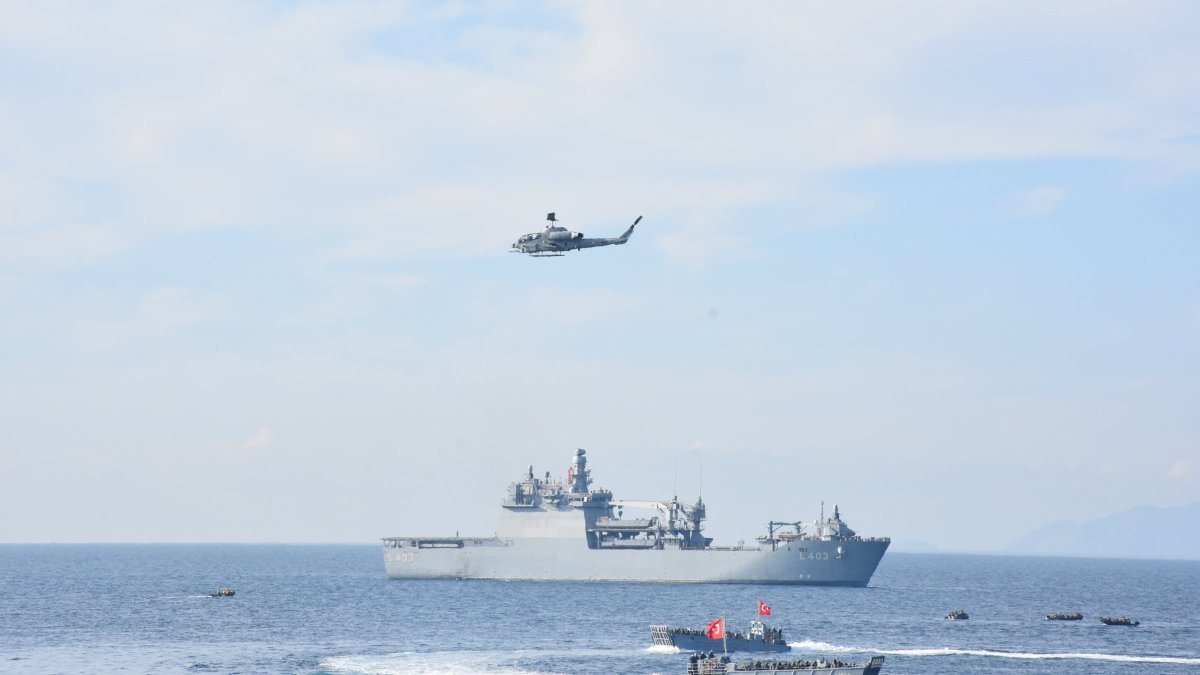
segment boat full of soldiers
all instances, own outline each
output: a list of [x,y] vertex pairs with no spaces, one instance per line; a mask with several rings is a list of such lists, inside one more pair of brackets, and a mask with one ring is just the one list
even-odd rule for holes
[[836,659],[815,658],[775,661],[759,660],[735,662],[727,655],[717,655],[711,651],[706,653],[696,653],[689,656],[686,675],[727,675],[731,673],[770,673],[774,675],[879,675],[884,661],[884,656],[873,656],[866,665],[849,663]]
[[723,638],[712,638],[706,629],[679,627],[669,627],[665,625],[650,625],[652,644],[656,646],[676,647],[683,651],[703,651],[719,644],[724,652],[789,652],[791,648],[786,642],[781,628],[768,626],[756,619],[750,623],[750,630],[746,632],[736,630],[725,632]]

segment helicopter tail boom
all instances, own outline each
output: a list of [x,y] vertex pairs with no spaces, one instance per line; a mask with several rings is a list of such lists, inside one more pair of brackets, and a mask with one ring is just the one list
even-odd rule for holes
[[643,217],[639,215],[632,225],[619,237],[617,239],[615,243],[619,244],[623,244],[628,241],[634,230],[636,226]]

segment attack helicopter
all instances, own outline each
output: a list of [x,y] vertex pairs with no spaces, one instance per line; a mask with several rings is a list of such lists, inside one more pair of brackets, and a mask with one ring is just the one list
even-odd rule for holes
[[543,231],[523,235],[513,244],[510,252],[523,253],[538,257],[553,256],[562,256],[567,251],[595,247],[626,244],[642,216],[638,216],[631,226],[619,237],[611,238],[585,238],[582,232],[573,232],[557,224],[556,213],[550,212],[546,219],[551,222]]

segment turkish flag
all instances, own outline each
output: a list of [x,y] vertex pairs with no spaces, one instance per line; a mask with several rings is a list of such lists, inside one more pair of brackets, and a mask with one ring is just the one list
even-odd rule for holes
[[766,616],[771,614],[771,607],[760,600],[758,602],[759,607],[758,612],[760,616]]
[[707,635],[709,639],[717,640],[724,639],[725,633],[724,619],[722,618],[709,623],[707,627]]

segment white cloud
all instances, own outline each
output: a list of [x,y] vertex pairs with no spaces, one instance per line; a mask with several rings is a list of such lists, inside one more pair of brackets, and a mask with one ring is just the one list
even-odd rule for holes
[[718,189],[716,194],[696,195],[693,203],[679,206],[685,210],[683,220],[671,232],[653,238],[667,261],[672,264],[699,269],[719,261],[725,263],[739,263],[754,259],[761,255],[745,232],[762,224],[742,222],[734,225],[735,218],[730,215],[736,208],[770,198],[765,190],[756,190],[747,186]]
[[170,286],[155,289],[143,295],[139,302],[138,320],[149,326],[156,328],[170,328],[191,325],[207,321],[218,315],[220,311],[219,303],[215,299],[201,296],[195,292],[185,288]]
[[[614,3],[505,9],[503,5],[428,10],[363,2],[333,5],[164,5],[153,10],[124,4],[71,7],[32,3],[3,9],[0,41],[23,62],[64,76],[17,81],[0,107],[0,149],[44,202],[58,200],[77,221],[97,205],[77,185],[98,183],[113,199],[115,241],[135,240],[163,230],[240,226],[290,233],[299,228],[333,232],[333,248],[353,257],[490,250],[511,240],[513,226],[531,214],[558,208],[606,223],[654,206],[668,213],[704,194],[703,206],[732,212],[747,203],[787,203],[794,195],[793,175],[904,162],[1114,156],[1186,165],[1198,162],[1195,145],[1178,140],[1196,134],[1195,68],[1196,47],[1171,28],[1181,20],[1172,13],[1072,5],[1031,12],[1002,3],[940,4],[916,12],[886,3],[839,8],[784,4],[682,11],[687,5]],[[668,231],[662,250],[674,260],[705,260],[709,250],[737,244],[732,221],[717,225],[709,242]],[[1015,51],[1013,35],[1026,35],[1037,45],[1058,45],[1065,34],[1084,56],[1040,63]],[[551,28],[527,28],[520,11],[552,14]],[[1050,208],[1056,199],[1048,193],[1031,196],[1031,208]],[[1090,63],[1120,63],[1099,78]],[[963,64],[947,64],[942,52],[965,53]],[[1000,60],[1008,69],[971,70]],[[69,89],[55,82],[90,82]],[[1060,82],[1074,68],[1071,88]]]
[[[0,171],[0,237],[7,230],[42,222],[56,212],[50,195],[42,184],[25,176],[19,176],[9,172]],[[9,246],[1,246],[1,252]],[[0,127],[4,120],[0,117]]]
[[0,259],[11,264],[59,267],[67,265],[98,261],[120,251],[126,245],[121,236],[111,227],[94,224],[65,223],[0,230]]
[[759,255],[748,237],[709,231],[686,229],[678,234],[664,235],[656,238],[656,242],[669,263],[695,268],[704,268],[718,260],[726,262],[743,262]]
[[248,450],[253,450],[265,448],[271,443],[273,437],[269,427],[263,426],[250,438],[243,444],[243,449]]
[[1066,192],[1061,188],[1053,186],[1040,186],[1017,193],[1009,198],[1007,205],[1010,212],[1019,216],[1030,216],[1043,215],[1052,211],[1061,203],[1066,196]]
[[367,286],[396,290],[408,290],[420,287],[428,283],[428,278],[422,275],[410,274],[376,274],[372,275],[362,275],[359,280],[363,284]]
[[1195,329],[1200,329],[1200,303],[1188,308],[1183,309],[1182,319],[1185,326]]
[[576,289],[548,287],[537,289],[523,300],[524,308],[518,315],[527,315],[532,313],[543,314],[556,323],[567,325],[577,325],[589,323],[638,310],[644,305],[644,299],[631,295],[602,288]]
[[1186,458],[1179,460],[1173,464],[1167,472],[1166,476],[1174,480],[1182,480],[1190,477],[1194,475],[1196,466],[1194,461]]
[[178,286],[162,286],[142,294],[132,308],[122,307],[120,302],[101,295],[94,295],[91,311],[98,317],[84,320],[76,327],[76,342],[82,346],[96,348],[118,348],[219,319],[225,312],[225,302],[218,296]]
[[[784,4],[743,6],[598,3],[542,6],[549,21],[508,20],[505,5],[269,4],[0,4],[0,47],[14,64],[0,108],[0,259],[75,271],[75,264],[128,254],[129,261],[39,286],[27,268],[6,272],[4,335],[16,336],[1,388],[16,444],[93,456],[116,480],[208,476],[212,455],[246,464],[230,508],[253,509],[272,485],[320,483],[365,518],[300,506],[277,510],[293,534],[326,517],[334,533],[353,521],[364,539],[394,526],[394,508],[359,498],[414,468],[507,467],[513,457],[579,445],[629,457],[621,481],[644,478],[643,458],[675,452],[780,459],[772,476],[892,472],[896,463],[976,472],[989,492],[1041,496],[1061,465],[1077,460],[1088,480],[1071,509],[1110,508],[1112,497],[1143,499],[1175,458],[1163,451],[1131,460],[1123,439],[1163,435],[1147,448],[1171,448],[1187,417],[1170,411],[1193,391],[1185,371],[1132,406],[1120,372],[1102,387],[1064,386],[1070,366],[1017,382],[1044,350],[977,340],[917,313],[897,321],[863,295],[897,280],[895,313],[955,299],[920,281],[903,248],[888,256],[881,272],[801,275],[783,265],[717,285],[649,265],[626,277],[594,273],[651,251],[684,268],[754,260],[773,235],[828,226],[895,203],[885,194],[822,194],[830,173],[914,163],[1116,159],[1159,170],[1195,162],[1200,49],[1188,31],[1190,4],[1146,12],[1141,5],[949,3],[922,6]],[[555,261],[503,259],[514,237],[541,227],[547,210],[590,236],[618,235],[638,214],[646,216],[629,247]],[[1026,523],[1038,501],[1023,516],[988,500],[925,522],[928,528],[996,540],[979,522]],[[1067,198],[1062,188],[1030,182],[1014,204],[1045,213]],[[81,474],[67,506],[122,500],[94,476]],[[911,524],[888,481],[857,507]],[[870,256],[875,241],[831,236],[805,253],[839,267],[839,241]],[[451,532],[462,522],[490,525],[490,510],[464,503],[439,515]],[[980,460],[1029,464],[1041,484],[993,477]],[[199,490],[194,514],[163,518],[164,531],[180,537],[177,522],[211,523],[209,490]],[[41,460],[43,482],[16,476],[36,502],[64,464]],[[43,508],[28,509],[39,537],[73,520]],[[61,334],[93,348],[135,347],[120,357],[55,348]],[[262,419],[288,427],[288,467],[268,461],[280,444]],[[960,346],[964,361],[906,360],[898,351],[945,353]],[[451,255],[501,257],[498,267],[441,264]],[[912,499],[937,503],[937,489],[906,491]],[[789,301],[752,297],[766,283]],[[866,171],[845,183],[872,186],[877,173]],[[168,470],[183,455],[201,471]],[[280,330],[280,315],[311,324]],[[419,485],[411,503],[437,497]],[[222,322],[233,308],[249,325]],[[897,228],[914,219],[897,210]],[[1191,463],[1170,470],[1195,476]]]

